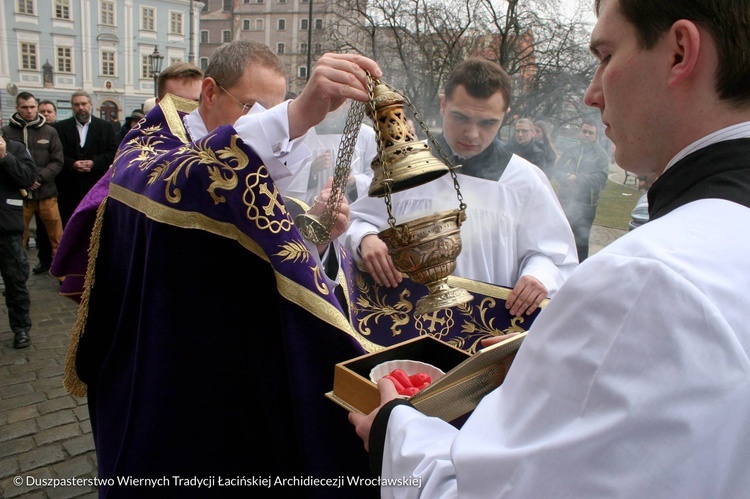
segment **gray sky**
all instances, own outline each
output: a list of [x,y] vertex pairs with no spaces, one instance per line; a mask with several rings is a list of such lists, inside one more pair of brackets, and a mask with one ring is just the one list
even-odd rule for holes
[[593,12],[594,0],[560,0],[560,3],[566,13],[572,15],[577,10],[583,14],[585,19],[595,22],[596,18]]

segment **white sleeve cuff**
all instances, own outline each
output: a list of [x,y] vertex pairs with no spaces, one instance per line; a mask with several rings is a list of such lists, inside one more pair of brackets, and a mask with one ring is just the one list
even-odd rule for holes
[[248,146],[254,150],[271,174],[272,178],[277,182],[294,174],[287,165],[294,166],[300,166],[309,154],[309,150],[305,147],[298,147],[303,144],[304,136],[293,139],[289,138],[288,104],[292,101],[287,101],[267,110],[257,102],[247,114],[241,117],[235,122],[234,127],[238,135]]

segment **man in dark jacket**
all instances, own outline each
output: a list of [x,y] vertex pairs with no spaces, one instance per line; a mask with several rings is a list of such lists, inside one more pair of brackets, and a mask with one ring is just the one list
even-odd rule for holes
[[24,348],[30,345],[29,331],[32,325],[30,315],[30,297],[27,285],[29,270],[28,258],[23,245],[23,198],[27,189],[36,181],[36,171],[34,162],[26,148],[22,143],[0,137],[0,275],[5,286],[5,300],[8,311],[9,325],[14,334],[14,348]]
[[600,193],[606,184],[609,170],[609,156],[597,141],[597,126],[593,120],[584,120],[580,129],[580,138],[578,144],[568,148],[558,160],[553,176],[559,184],[558,197],[574,233],[580,263],[588,257],[590,232],[595,216]]
[[70,97],[74,116],[55,123],[62,144],[64,155],[64,167],[56,179],[59,207],[63,228],[77,206],[91,187],[106,173],[113,161],[118,145],[114,129],[109,122],[92,116],[93,107],[89,94],[84,91],[77,91]]
[[28,190],[28,195],[24,202],[24,225],[23,240],[24,248],[28,246],[30,220],[36,214],[46,230],[40,232],[46,234],[49,244],[39,243],[40,237],[37,237],[39,263],[32,269],[35,274],[48,272],[62,234],[62,224],[58,204],[58,193],[55,181],[63,166],[63,149],[57,132],[54,127],[46,124],[46,118],[39,113],[36,99],[30,92],[20,92],[16,98],[16,112],[10,117],[10,125],[3,126],[3,134],[8,138],[24,143],[29,151],[36,165],[36,180]]
[[527,118],[521,118],[516,121],[514,135],[507,148],[513,153],[527,160],[544,171],[545,171],[553,165],[547,165],[545,152],[535,139],[535,129],[533,121]]

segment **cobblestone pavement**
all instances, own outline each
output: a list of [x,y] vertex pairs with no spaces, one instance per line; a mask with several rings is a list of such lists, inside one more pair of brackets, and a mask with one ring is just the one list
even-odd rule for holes
[[[96,462],[86,400],[70,396],[62,386],[62,376],[70,333],[77,317],[77,304],[70,299],[60,296],[58,281],[46,274],[38,275],[31,274],[29,285],[31,296],[32,342],[29,347],[17,350],[13,348],[13,335],[8,325],[7,311],[3,299],[0,308],[0,498],[60,498],[97,497],[96,488],[92,486],[54,486],[41,483],[44,479],[93,479],[96,475]],[[29,256],[32,268],[37,263],[36,249],[30,249]]]
[[[28,348],[17,350],[13,348],[13,335],[8,326],[7,310],[2,299],[0,305],[0,497],[5,499],[18,498],[96,498],[96,488],[92,485],[58,485],[41,480],[64,479],[80,479],[92,482],[96,474],[96,461],[86,401],[69,395],[61,384],[70,332],[77,318],[77,305],[73,300],[60,296],[58,281],[48,275],[32,275],[28,281],[31,294],[32,342]],[[591,255],[626,232],[622,230],[593,226],[591,237]],[[37,263],[36,249],[30,249],[29,256],[32,268]]]
[[607,245],[623,235],[628,231],[620,229],[593,225],[591,233],[589,243],[590,256],[594,254]]

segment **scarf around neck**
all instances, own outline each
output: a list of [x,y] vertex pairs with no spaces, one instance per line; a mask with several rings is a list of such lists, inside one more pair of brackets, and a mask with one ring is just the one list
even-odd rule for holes
[[22,118],[18,112],[15,112],[10,118],[10,124],[16,127],[23,128],[29,127],[34,128],[41,128],[46,122],[46,118],[42,115],[38,113],[34,120],[28,121],[28,122]]

